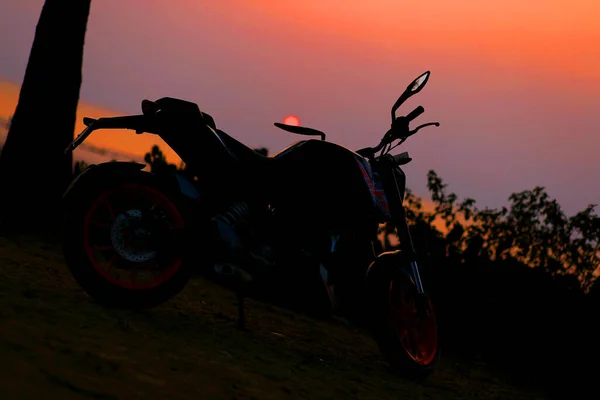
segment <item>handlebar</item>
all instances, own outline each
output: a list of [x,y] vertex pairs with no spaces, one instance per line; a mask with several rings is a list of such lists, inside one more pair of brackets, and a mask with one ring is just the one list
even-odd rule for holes
[[105,117],[97,119],[86,117],[82,120],[86,127],[73,141],[65,150],[65,154],[76,149],[94,130],[103,129],[127,129],[134,130],[139,134],[145,132],[154,133],[148,116],[144,115],[132,115],[128,116],[110,117]]
[[426,123],[421,125],[414,129],[410,131],[408,136],[411,136],[415,134],[421,129],[428,126],[434,126],[439,127],[441,123],[437,122],[429,122],[431,123]]
[[421,129],[428,126],[439,126],[439,122],[434,122],[423,124],[412,130],[409,130],[408,125],[410,122],[419,116],[426,110],[421,106],[419,106],[405,116],[398,117],[393,121],[391,129],[386,132],[381,141],[376,147],[369,147],[358,150],[355,152],[364,157],[370,159],[374,158],[376,153],[383,149],[387,145],[397,139],[401,139],[400,143],[416,133]]
[[408,122],[410,122],[419,116],[425,111],[423,107],[421,106],[419,106],[416,108],[405,117]]
[[382,149],[382,148],[393,140],[391,137],[393,133],[393,129],[389,129],[386,133],[380,142],[376,147],[368,147],[360,149],[355,152],[363,157],[370,159],[374,158],[376,153]]
[[149,128],[148,117],[144,115],[129,115],[131,116],[108,117],[103,117],[98,119],[84,118],[84,124],[89,127],[95,130],[98,129],[127,129],[134,130],[141,133],[143,131]]

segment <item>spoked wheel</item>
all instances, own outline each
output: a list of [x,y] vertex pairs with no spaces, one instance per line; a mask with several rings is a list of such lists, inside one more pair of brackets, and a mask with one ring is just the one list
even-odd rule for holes
[[101,181],[87,187],[77,206],[67,211],[65,238],[65,257],[72,275],[88,294],[103,304],[122,307],[148,307],[162,303],[178,293],[189,280],[189,271],[185,265],[183,247],[179,239],[185,226],[183,211],[174,198],[153,184],[148,173],[139,172],[133,177],[122,178],[113,183]]
[[373,265],[368,278],[369,316],[373,333],[381,352],[392,368],[404,374],[420,377],[428,376],[433,371],[440,354],[437,322],[432,302],[427,294],[419,294],[411,275],[390,262],[388,265]]

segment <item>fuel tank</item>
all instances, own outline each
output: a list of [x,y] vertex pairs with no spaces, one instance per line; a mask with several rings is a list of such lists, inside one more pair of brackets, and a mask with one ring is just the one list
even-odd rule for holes
[[277,212],[286,216],[286,220],[294,221],[304,225],[317,225],[323,228],[341,228],[355,226],[356,224],[367,223],[377,218],[377,212],[364,170],[369,168],[366,160],[354,152],[342,146],[333,143],[317,140],[304,140],[295,143],[275,155],[277,167],[273,197],[274,206]]

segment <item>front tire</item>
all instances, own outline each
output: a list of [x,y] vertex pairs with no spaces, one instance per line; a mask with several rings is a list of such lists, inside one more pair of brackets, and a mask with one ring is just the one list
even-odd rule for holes
[[[172,298],[182,290],[191,277],[191,271],[184,259],[184,251],[177,239],[177,232],[183,232],[186,224],[184,208],[177,195],[173,194],[148,173],[126,169],[103,168],[101,164],[76,183],[74,198],[69,201],[65,211],[64,238],[63,247],[66,263],[75,281],[93,298],[101,305],[120,308],[144,308],[156,306]],[[152,214],[152,221],[146,216]]]
[[[422,378],[432,373],[440,356],[440,349],[436,316],[430,297],[426,294],[419,296],[415,283],[410,274],[398,265],[399,256],[391,256],[384,260],[378,260],[371,266],[367,280],[368,291],[369,317],[373,335],[383,356],[393,369],[405,375]],[[419,306],[418,301],[423,302]]]

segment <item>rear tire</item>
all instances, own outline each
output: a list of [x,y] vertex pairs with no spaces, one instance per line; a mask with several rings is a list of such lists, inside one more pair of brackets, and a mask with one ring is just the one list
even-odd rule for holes
[[[148,173],[127,168],[103,168],[101,164],[80,179],[66,208],[64,218],[63,250],[67,265],[75,281],[98,303],[105,306],[130,309],[154,307],[171,299],[183,289],[191,277],[191,270],[184,258],[184,250],[180,243],[176,243],[176,232],[182,232],[186,225],[185,210],[178,196],[172,193]],[[124,250],[127,242],[144,241],[138,237],[139,227],[120,228],[117,224],[129,217],[129,225],[137,223],[134,217],[144,203],[153,204],[153,212],[162,213],[155,231],[166,236],[155,242],[168,244],[155,248],[147,245],[146,253],[137,253],[132,250]],[[142,267],[154,262],[154,267],[143,272],[150,276],[148,280],[137,281],[145,276],[140,273]],[[121,275],[129,275],[129,280],[120,281]]]
[[423,309],[429,312],[424,313],[414,306],[418,294],[416,286],[410,274],[398,266],[398,256],[390,256],[386,261],[378,260],[371,266],[367,280],[367,291],[369,310],[369,323],[374,337],[385,359],[394,370],[402,374],[420,378],[426,377],[432,373],[440,356],[440,348],[437,323],[432,303],[428,295],[424,298],[426,305]]

